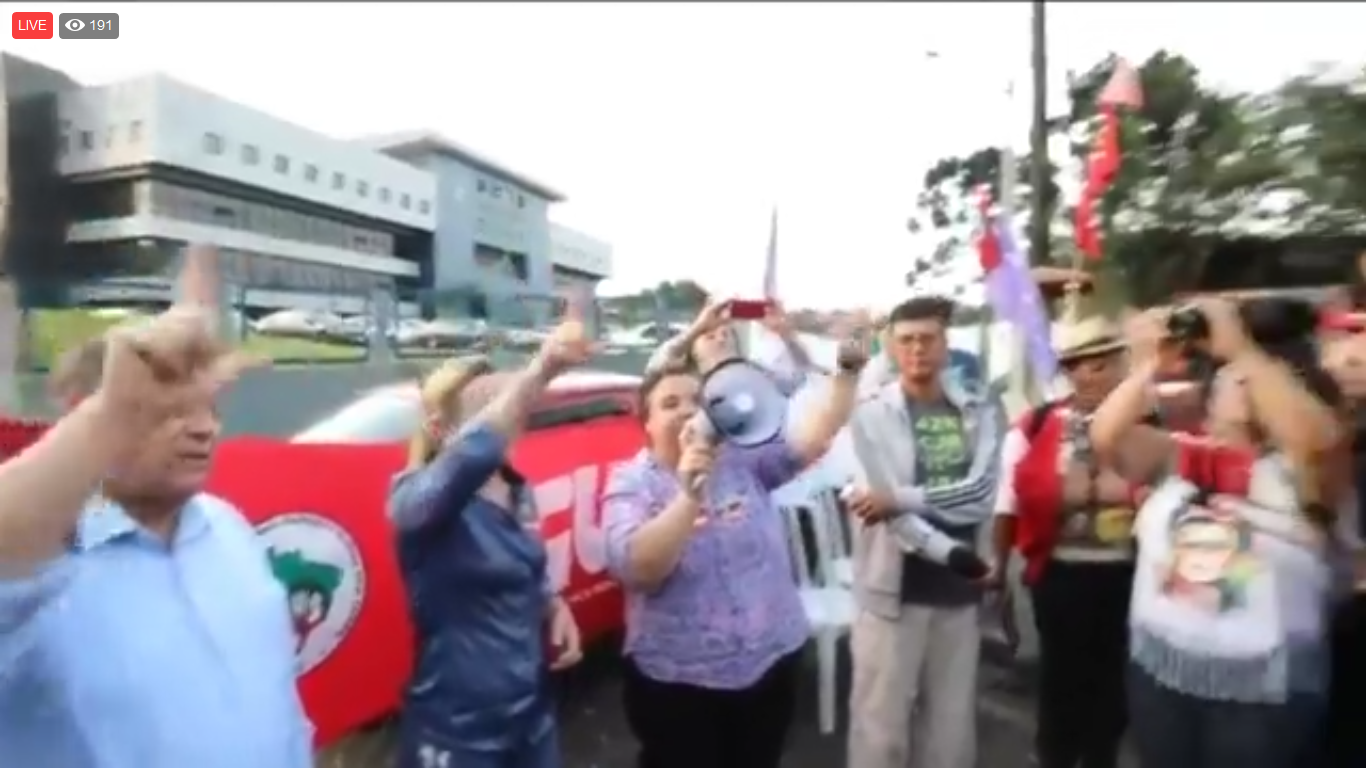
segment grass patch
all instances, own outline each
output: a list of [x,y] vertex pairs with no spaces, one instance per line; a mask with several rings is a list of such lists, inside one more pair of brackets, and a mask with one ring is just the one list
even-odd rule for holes
[[[33,367],[46,370],[64,351],[102,334],[109,328],[127,320],[129,316],[115,313],[80,309],[36,310],[30,313],[31,360]],[[266,336],[249,333],[243,344],[246,350],[283,362],[319,362],[345,360],[359,361],[366,358],[367,350],[362,346],[328,343],[309,339]]]

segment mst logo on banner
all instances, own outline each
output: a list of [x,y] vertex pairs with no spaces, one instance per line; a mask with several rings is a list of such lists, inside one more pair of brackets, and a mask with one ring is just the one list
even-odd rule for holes
[[309,513],[287,513],[270,519],[257,529],[267,544],[271,566],[275,575],[285,587],[297,640],[298,674],[306,674],[329,656],[349,633],[360,613],[365,596],[366,581],[364,564],[356,543],[346,530],[328,518]]

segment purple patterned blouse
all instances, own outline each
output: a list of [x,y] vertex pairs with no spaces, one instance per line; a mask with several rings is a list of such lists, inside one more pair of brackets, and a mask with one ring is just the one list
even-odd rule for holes
[[642,672],[653,679],[725,690],[742,689],[754,683],[779,659],[803,646],[810,629],[796,587],[784,521],[770,498],[770,491],[791,481],[802,469],[799,459],[785,442],[753,448],[722,448],[709,480],[704,508],[705,522],[697,527],[677,567],[659,589],[648,593],[632,588],[624,575],[628,539],[640,525],[665,508],[679,490],[675,475],[644,450],[610,476],[603,503],[609,567],[627,585],[626,652]]

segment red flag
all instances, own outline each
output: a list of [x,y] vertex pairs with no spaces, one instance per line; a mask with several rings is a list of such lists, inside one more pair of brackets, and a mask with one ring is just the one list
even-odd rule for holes
[[999,241],[996,235],[990,213],[992,202],[990,187],[986,185],[980,185],[975,191],[974,195],[981,221],[976,243],[980,265],[984,273],[989,273],[1000,265],[1003,257]]
[[1136,109],[1141,108],[1144,101],[1139,73],[1126,59],[1118,58],[1115,62],[1110,78],[1096,100],[1100,105]]
[[1138,109],[1144,104],[1139,72],[1123,58],[1117,58],[1109,79],[1097,98],[1101,124],[1087,159],[1083,190],[1075,212],[1075,241],[1080,253],[1091,259],[1101,259],[1103,252],[1103,241],[1100,203],[1114,181],[1122,163],[1122,151],[1120,139],[1120,108]]
[[1103,250],[1100,210],[1100,203],[1113,181],[1121,166],[1120,119],[1114,107],[1109,105],[1101,105],[1101,124],[1086,163],[1086,178],[1076,211],[1074,224],[1076,246],[1086,257],[1100,260]]

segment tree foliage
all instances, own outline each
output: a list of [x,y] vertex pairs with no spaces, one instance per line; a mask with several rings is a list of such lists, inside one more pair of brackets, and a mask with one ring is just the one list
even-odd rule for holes
[[668,317],[691,316],[700,310],[708,298],[707,292],[697,283],[691,280],[661,281],[655,287],[622,296],[602,297],[601,302],[603,308],[632,323],[641,323],[653,321],[658,309],[662,309]]
[[[1121,134],[1124,163],[1102,206],[1107,252],[1099,268],[1125,287],[1130,298],[1144,304],[1190,287],[1202,273],[1216,244],[1229,239],[1361,235],[1366,227],[1366,72],[1336,73],[1323,69],[1306,72],[1267,92],[1241,93],[1213,88],[1196,63],[1176,52],[1159,51],[1138,66],[1146,103],[1141,108],[1124,113]],[[1070,112],[1049,126],[1055,137],[1064,137],[1070,151],[1049,169],[1043,204],[1048,205],[1053,258],[1064,263],[1073,261],[1072,218],[1084,162],[1096,128],[1096,97],[1113,72],[1114,59],[1105,59],[1070,79]],[[970,195],[977,185],[997,182],[1001,151],[988,147],[965,156],[942,158],[927,172],[917,202],[915,227],[936,233],[937,248],[959,253],[973,224]],[[1017,186],[1018,224],[1023,228],[1031,198],[1027,184]],[[1029,158],[1021,158],[1018,179],[1027,182]]]

